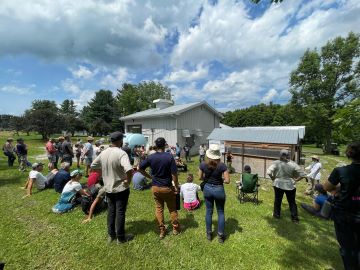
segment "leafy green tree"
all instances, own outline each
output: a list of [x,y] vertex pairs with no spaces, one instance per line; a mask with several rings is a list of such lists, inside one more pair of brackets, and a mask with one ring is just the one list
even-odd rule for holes
[[312,129],[316,129],[318,134],[317,143],[324,142],[326,152],[330,152],[333,136],[334,126],[333,119],[337,109],[346,105],[359,95],[359,86],[360,64],[359,58],[360,54],[360,50],[359,35],[350,32],[346,38],[338,37],[330,41],[321,48],[321,53],[316,50],[307,50],[301,59],[297,69],[291,73],[290,82],[290,91],[292,94],[292,104],[294,104],[299,112],[304,116],[304,120]]
[[73,100],[66,99],[63,102],[60,106],[60,112],[63,122],[64,129],[63,127],[63,129],[70,133],[74,136],[75,131],[78,131],[86,129],[85,123],[80,119],[79,114],[76,109],[76,105],[75,105]]
[[[100,90],[95,93],[95,97],[91,99],[87,106],[84,107],[82,111],[82,118],[86,124],[87,127],[90,132],[95,135],[100,135],[109,133],[112,129],[111,124],[115,116],[114,113],[115,100],[113,96],[111,91],[107,90]],[[97,123],[96,125],[93,123]]]
[[359,140],[360,136],[360,98],[356,98],[343,107],[337,110],[334,116],[334,123],[337,128],[338,133],[336,133],[341,135],[340,140],[343,139],[349,141]]
[[150,108],[154,108],[153,100],[161,98],[162,99],[171,99],[171,89],[165,86],[160,83],[151,81],[147,82],[142,82],[137,85],[133,84],[123,84],[121,89],[118,89],[116,98],[118,110],[121,116],[125,116],[133,113],[145,110]]
[[43,139],[47,139],[53,134],[60,131],[61,127],[61,120],[59,117],[59,109],[54,101],[46,100],[34,100],[30,109],[25,112],[25,122],[29,123],[31,129],[41,134]]

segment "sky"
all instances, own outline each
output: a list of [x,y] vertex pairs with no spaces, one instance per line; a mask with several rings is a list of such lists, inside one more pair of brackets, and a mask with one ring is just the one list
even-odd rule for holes
[[56,0],[1,0],[0,11],[0,114],[20,115],[29,108],[33,99],[45,99],[54,100],[59,104],[66,99],[74,100],[80,110],[90,100],[98,89],[108,89],[116,93],[123,83],[137,83],[150,80],[157,81],[171,88],[174,101],[178,104],[205,100],[222,112],[269,102],[283,104],[289,101],[289,73],[297,67],[300,58],[307,49],[321,48],[327,41],[338,36],[346,36],[350,31],[359,32],[360,18],[360,0],[285,0],[280,4],[270,4],[268,0],[256,5],[247,0],[183,0],[179,1],[165,0]]

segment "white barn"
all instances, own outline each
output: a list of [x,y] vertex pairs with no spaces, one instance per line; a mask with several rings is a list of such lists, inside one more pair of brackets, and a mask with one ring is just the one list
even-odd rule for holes
[[222,115],[205,101],[198,102],[180,105],[173,105],[172,101],[162,99],[158,99],[153,102],[156,104],[156,108],[152,108],[144,111],[139,112],[120,118],[125,123],[125,132],[130,133],[141,133],[146,137],[149,144],[152,145],[156,138],[160,137],[164,137],[169,145],[174,147],[177,142],[180,146],[184,146],[186,142],[192,147],[191,154],[196,154],[200,144],[207,144],[207,137],[215,128],[219,128],[219,126]]

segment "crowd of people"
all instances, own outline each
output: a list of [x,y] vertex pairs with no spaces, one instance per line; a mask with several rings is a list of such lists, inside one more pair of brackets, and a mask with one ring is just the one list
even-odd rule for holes
[[[60,193],[60,199],[52,210],[57,213],[63,213],[71,209],[84,198],[93,197],[84,211],[87,215],[85,222],[90,221],[97,206],[104,202],[108,209],[107,222],[109,242],[116,240],[119,244],[132,240],[134,236],[125,232],[126,211],[129,197],[131,181],[134,190],[151,189],[155,205],[155,213],[159,230],[159,238],[163,239],[167,233],[164,218],[165,203],[170,215],[173,235],[178,235],[181,231],[181,225],[179,221],[177,199],[180,193],[183,200],[183,208],[190,212],[196,209],[202,204],[198,193],[202,190],[206,209],[205,220],[206,237],[210,242],[214,237],[212,218],[215,205],[217,212],[217,238],[220,243],[225,242],[225,207],[226,197],[224,185],[230,183],[229,167],[233,158],[231,152],[226,159],[227,165],[222,162],[219,144],[211,144],[208,149],[202,144],[199,149],[199,164],[198,176],[201,181],[200,185],[193,183],[194,175],[188,174],[185,184],[179,186],[177,160],[181,159],[179,151],[184,150],[186,161],[190,160],[187,153],[191,149],[186,145],[182,150],[178,144],[174,147],[169,147],[164,138],[157,138],[154,145],[147,152],[143,146],[130,147],[123,143],[123,133],[115,132],[110,135],[110,144],[107,148],[100,142],[89,136],[85,145],[79,139],[73,148],[71,144],[70,136],[60,137],[57,141],[50,139],[46,144],[49,173],[43,176],[44,164],[38,162],[30,164],[27,159],[27,147],[22,139],[17,139],[17,144],[13,146],[13,139],[9,138],[3,147],[4,154],[8,159],[8,165],[12,167],[17,155],[19,162],[19,170],[24,171],[29,165],[32,169],[25,185],[26,193],[25,197],[31,196],[34,185],[39,190],[51,188]],[[312,163],[304,170],[289,158],[289,151],[285,149],[280,151],[280,158],[271,164],[266,173],[273,182],[274,196],[273,218],[277,219],[281,218],[281,207],[283,195],[286,195],[293,223],[299,223],[298,211],[296,203],[296,183],[304,178],[309,182],[305,194],[315,197],[312,205],[300,205],[309,213],[320,216],[325,204],[331,204],[332,215],[343,261],[346,269],[359,269],[360,215],[360,142],[349,144],[346,150],[346,156],[352,160],[352,164],[333,169],[327,181],[320,183],[322,167],[319,156],[312,156]],[[71,171],[72,161],[76,156],[78,168],[83,161],[86,167],[84,175],[89,178],[86,188],[79,183],[83,173],[79,168]],[[245,171],[251,173],[250,166],[245,166]],[[56,166],[60,160],[60,170]]]

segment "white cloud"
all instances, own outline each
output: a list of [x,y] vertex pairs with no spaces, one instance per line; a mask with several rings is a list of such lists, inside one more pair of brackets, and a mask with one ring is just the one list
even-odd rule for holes
[[179,69],[168,74],[164,79],[165,82],[175,82],[188,81],[192,81],[206,78],[208,76],[209,68],[201,64],[198,64],[195,70],[191,71],[190,71],[183,69]]
[[98,72],[97,68],[92,71],[88,68],[82,65],[79,65],[77,69],[70,68],[70,70],[74,78],[83,79],[89,79],[95,76]]
[[104,76],[101,81],[100,84],[103,86],[111,88],[113,90],[119,89],[121,85],[129,79],[133,79],[134,77],[134,75],[129,74],[127,69],[125,68],[119,68],[117,69],[111,73]]
[[276,96],[278,96],[278,92],[274,89],[270,89],[261,100],[262,103],[269,103],[273,101]]
[[0,92],[7,93],[23,95],[31,94],[33,92],[32,90],[35,86],[36,85],[24,86],[26,87],[21,87],[14,85],[5,85],[0,87]]
[[63,90],[73,95],[77,95],[82,91],[78,85],[71,79],[66,79],[61,83]]

